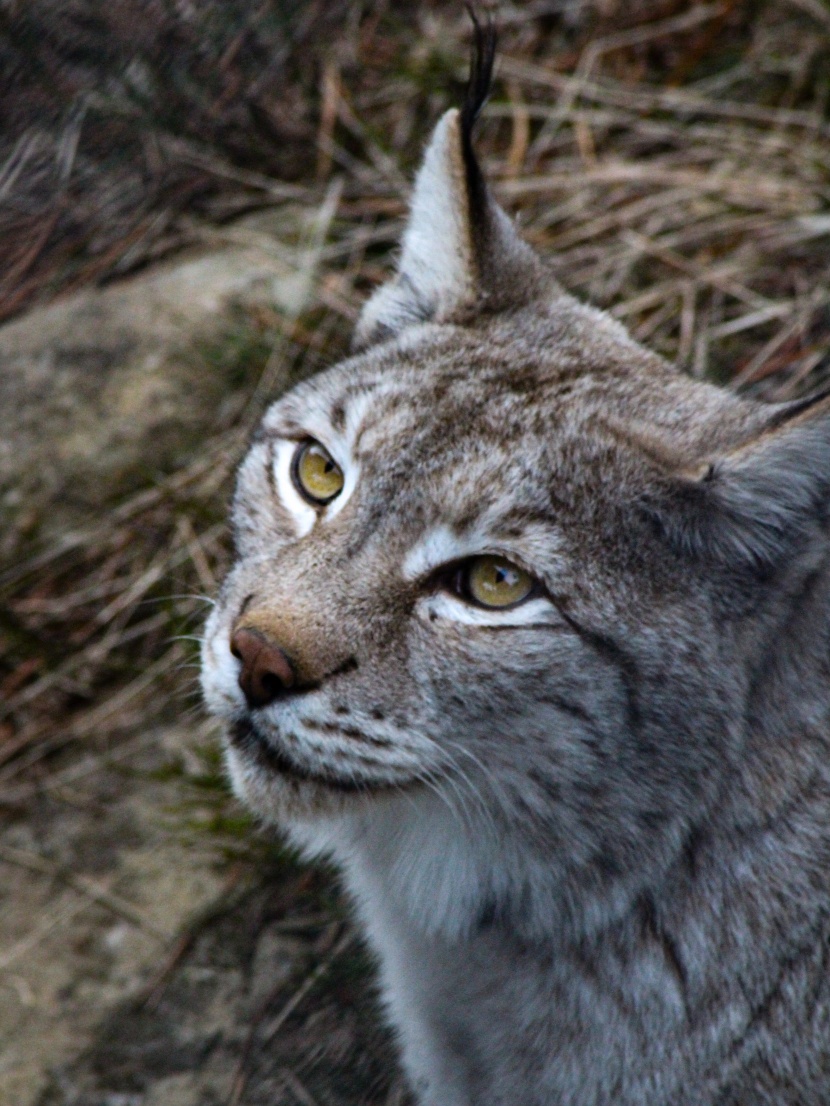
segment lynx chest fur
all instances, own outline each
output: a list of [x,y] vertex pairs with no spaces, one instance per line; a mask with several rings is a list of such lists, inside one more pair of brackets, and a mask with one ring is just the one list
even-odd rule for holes
[[422,1106],[779,1106],[830,1102],[830,620],[828,509],[830,501],[830,407],[820,399],[766,406],[691,380],[636,344],[613,319],[570,298],[520,238],[483,181],[470,141],[485,71],[463,112],[450,111],[438,123],[417,178],[397,275],[370,298],[356,331],[354,356],[286,395],[269,409],[240,469],[232,516],[236,556],[203,636],[203,684],[209,708],[226,721],[228,769],[237,794],[308,854],[334,858],[379,961],[384,995],[414,1092]]

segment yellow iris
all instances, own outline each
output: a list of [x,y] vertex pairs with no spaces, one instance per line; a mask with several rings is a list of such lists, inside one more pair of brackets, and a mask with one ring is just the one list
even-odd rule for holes
[[318,442],[311,440],[301,444],[296,452],[293,468],[295,482],[300,493],[310,502],[316,505],[327,503],[338,495],[344,486],[344,477],[342,471],[329,454]]
[[523,570],[504,558],[492,555],[483,555],[472,559],[467,570],[467,589],[470,597],[480,605],[492,608],[505,608],[518,603],[527,598],[534,586],[534,579]]

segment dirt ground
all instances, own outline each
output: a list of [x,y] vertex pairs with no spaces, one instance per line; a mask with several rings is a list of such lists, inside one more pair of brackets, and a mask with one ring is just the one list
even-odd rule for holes
[[26,824],[4,834],[0,854],[4,867],[3,912],[2,1101],[41,1106],[223,1106],[227,1103],[404,1103],[389,1037],[381,1027],[369,987],[369,962],[347,923],[329,876],[304,871],[275,849],[262,847],[258,865],[218,863],[209,851],[179,837],[170,821],[171,786],[159,780],[159,768],[190,738],[174,730],[157,731],[107,772],[99,770],[65,794],[42,795],[30,809]]
[[[84,809],[69,815],[61,803],[43,799],[29,823],[40,855],[63,856],[74,872],[74,885],[55,896],[24,881],[17,883],[31,916],[60,913],[60,924],[41,937],[37,962],[21,957],[13,982],[11,1049],[18,1049],[20,1082],[9,1086],[9,1102],[35,1102],[40,1106],[145,1106],[219,1106],[223,1104],[402,1102],[391,1043],[382,1029],[366,982],[370,975],[367,959],[349,928],[329,878],[300,869],[276,850],[265,850],[255,873],[244,865],[219,868],[205,852],[177,840],[159,816],[171,799],[170,787],[153,780],[160,747],[176,748],[183,735],[167,732],[130,760],[130,784],[100,781],[82,793]],[[79,889],[80,872],[104,891],[99,900]],[[43,999],[52,998],[49,1020],[43,1018]],[[129,911],[121,906],[120,895],[129,896]]]
[[[0,1106],[404,1106],[409,1103],[375,993],[371,960],[353,930],[333,872],[303,867],[238,808],[224,786],[218,735],[201,711],[196,680],[198,629],[228,561],[226,506],[236,462],[268,399],[343,355],[362,300],[387,271],[404,214],[407,185],[429,126],[462,90],[471,29],[462,5],[435,0],[325,4],[204,0],[191,4],[33,0],[0,17],[0,91],[10,119],[0,144],[0,408],[8,416],[0,445]],[[570,290],[612,311],[637,337],[693,374],[777,400],[809,391],[830,381],[830,12],[825,0],[637,0],[536,0],[488,5],[502,32],[497,81],[478,134],[482,158],[499,197]]]

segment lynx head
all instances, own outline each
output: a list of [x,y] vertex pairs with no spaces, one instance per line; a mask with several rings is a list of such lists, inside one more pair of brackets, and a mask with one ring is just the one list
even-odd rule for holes
[[460,928],[513,913],[531,931],[536,917],[591,920],[655,880],[714,803],[742,757],[753,671],[787,613],[787,602],[823,544],[823,512],[830,483],[830,421],[825,404],[761,405],[687,378],[635,343],[609,315],[578,303],[561,289],[494,200],[474,156],[470,133],[490,75],[486,49],[465,108],[439,120],[416,179],[397,274],[368,301],[356,331],[354,355],[279,399],[268,411],[241,466],[231,515],[237,554],[203,636],[203,683],[207,704],[227,725],[227,759],[234,788],[262,817],[285,826],[299,842],[347,857],[351,842],[368,839],[408,909],[428,926]]

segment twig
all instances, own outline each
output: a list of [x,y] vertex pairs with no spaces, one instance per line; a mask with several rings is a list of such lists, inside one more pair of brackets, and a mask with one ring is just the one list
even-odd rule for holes
[[577,65],[573,79],[561,104],[557,106],[557,113],[562,119],[570,114],[596,64],[602,56],[614,51],[644,44],[658,38],[690,30],[706,22],[720,17],[725,12],[725,4],[696,4],[691,10],[595,40],[585,49]]
[[280,1068],[280,1073],[289,1087],[291,1091],[303,1106],[318,1106],[317,1102],[304,1085],[293,1070],[287,1067]]

